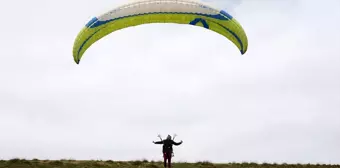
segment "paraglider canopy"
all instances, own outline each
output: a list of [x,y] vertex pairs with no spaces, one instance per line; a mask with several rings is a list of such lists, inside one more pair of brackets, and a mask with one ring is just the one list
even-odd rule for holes
[[75,40],[73,48],[73,54],[74,60],[78,65],[84,53],[92,44],[109,34],[118,30],[143,24],[160,23],[166,23],[187,24],[205,28],[215,32],[227,38],[240,50],[241,54],[245,54],[248,47],[248,40],[245,32],[241,25],[229,14],[225,11],[214,8],[199,2],[188,0],[141,0],[125,4],[92,19],[91,19],[79,33]]

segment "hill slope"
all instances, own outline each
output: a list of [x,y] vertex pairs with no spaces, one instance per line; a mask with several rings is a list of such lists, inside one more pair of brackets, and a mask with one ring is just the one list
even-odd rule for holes
[[[144,160],[142,161],[110,161],[112,160],[106,161],[89,161],[67,160],[38,160],[36,159],[32,160],[14,159],[9,160],[0,160],[0,168],[24,168],[28,167],[33,168],[163,168],[163,163],[158,161],[158,162]],[[265,163],[261,164],[251,163],[233,163],[219,164],[215,164],[208,162],[186,163],[181,163],[175,162],[177,163],[173,163],[173,168],[340,168],[340,165],[329,165],[313,164],[315,165],[309,164],[269,164]]]

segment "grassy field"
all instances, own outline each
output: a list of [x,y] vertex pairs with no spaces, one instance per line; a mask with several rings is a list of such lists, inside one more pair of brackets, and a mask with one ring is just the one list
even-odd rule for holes
[[[119,168],[163,168],[162,162],[158,161],[157,162],[153,161],[142,160],[132,161],[110,161],[112,160],[104,161],[89,161],[67,160],[41,160],[35,159],[31,160],[17,159],[13,159],[9,160],[0,160],[0,168]],[[173,163],[173,168],[340,168],[340,165],[311,164],[270,164],[264,163],[260,164],[254,163],[233,163],[219,164],[215,164],[205,161],[206,162],[188,163],[179,163],[177,162]]]

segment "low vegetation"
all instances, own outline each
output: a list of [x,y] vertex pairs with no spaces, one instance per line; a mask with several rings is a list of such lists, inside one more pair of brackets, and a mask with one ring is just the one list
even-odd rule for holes
[[[163,163],[160,161],[136,160],[137,161],[115,161],[109,160],[103,161],[93,160],[89,161],[71,160],[41,160],[35,159],[31,160],[19,159],[13,159],[9,160],[0,160],[0,168],[163,168]],[[181,162],[177,162],[173,163],[173,168],[340,168],[340,165],[313,164],[275,164],[263,163],[259,164],[255,163],[235,163],[215,164],[208,161],[201,161],[203,162],[189,163]]]

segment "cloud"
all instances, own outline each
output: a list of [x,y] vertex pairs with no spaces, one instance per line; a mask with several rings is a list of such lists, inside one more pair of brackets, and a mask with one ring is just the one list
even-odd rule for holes
[[[0,130],[2,134],[0,141],[0,158],[19,157],[49,159],[71,158],[78,159],[102,159],[125,160],[145,158],[159,160],[161,147],[151,144],[152,140],[157,140],[157,133],[162,135],[178,133],[178,140],[184,140],[183,145],[175,148],[175,161],[182,160],[190,161],[209,160],[216,162],[241,161],[252,161],[318,163],[339,163],[339,126],[340,78],[338,46],[340,42],[339,24],[333,20],[340,20],[340,14],[337,9],[340,1],[328,0],[326,4],[311,0],[271,1],[267,0],[255,1],[216,1],[212,2],[230,10],[233,15],[244,26],[249,38],[249,49],[246,55],[240,56],[238,51],[229,41],[217,34],[197,27],[181,25],[147,25],[126,29],[110,35],[92,46],[86,53],[80,65],[74,64],[71,53],[74,39],[80,28],[92,17],[124,1],[103,1],[95,4],[90,1],[35,1],[10,1],[0,10],[1,14],[13,13],[3,23],[10,26],[0,27],[4,34],[0,43],[2,47],[0,58]],[[16,12],[12,12],[11,7],[16,7]]]

